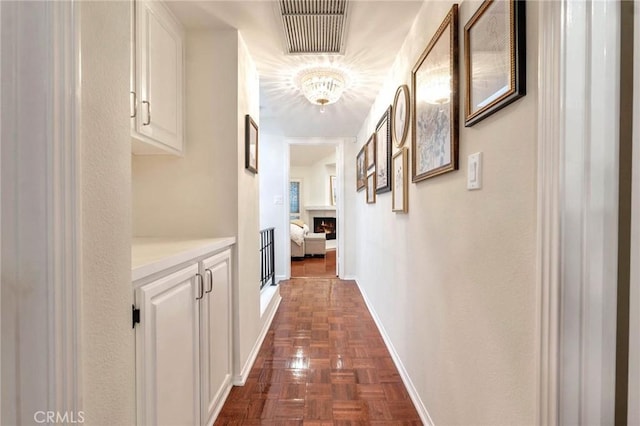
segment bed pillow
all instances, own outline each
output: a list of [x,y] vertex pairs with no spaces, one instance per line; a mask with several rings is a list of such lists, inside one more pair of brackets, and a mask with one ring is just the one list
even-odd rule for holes
[[304,233],[303,228],[300,227],[292,223],[291,225],[290,223],[290,236],[291,240],[297,244],[298,246],[302,246],[304,239]]

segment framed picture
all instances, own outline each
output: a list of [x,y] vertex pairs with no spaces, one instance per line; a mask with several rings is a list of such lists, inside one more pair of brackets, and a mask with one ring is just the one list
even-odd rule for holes
[[409,103],[409,89],[407,85],[402,85],[398,87],[395,96],[392,111],[393,111],[392,130],[394,145],[397,147],[401,147],[405,142],[408,133],[409,127],[410,104]]
[[408,166],[408,154],[406,148],[402,148],[393,156],[392,165],[392,211],[397,212],[406,213],[408,210],[408,176],[407,172]]
[[337,181],[336,176],[330,176],[329,180],[330,186],[330,199],[331,205],[335,206],[337,203],[337,198],[336,185]]
[[392,146],[391,141],[391,106],[389,106],[380,119],[376,127],[376,175],[376,193],[383,193],[391,190],[391,177],[390,175]]
[[365,146],[365,150],[366,170],[370,169],[376,165],[376,136],[374,132],[370,137]]
[[412,71],[412,181],[416,182],[457,169],[458,164],[458,8],[455,3],[418,60]]
[[245,117],[245,168],[254,173],[258,173],[258,127],[254,120],[247,114]]
[[465,126],[469,127],[503,108],[526,94],[526,59],[525,0],[485,0],[464,28],[464,52],[466,72]]
[[366,201],[369,205],[376,202],[376,174],[374,169],[367,175],[366,184]]
[[357,184],[356,188],[358,192],[364,189],[366,185],[366,150],[365,152],[366,145],[361,148],[361,149],[356,158],[356,178]]

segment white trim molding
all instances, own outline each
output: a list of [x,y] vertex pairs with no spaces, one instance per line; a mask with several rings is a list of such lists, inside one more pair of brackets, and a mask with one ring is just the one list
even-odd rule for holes
[[615,408],[615,379],[617,271],[619,114],[620,56],[619,26],[620,20],[620,4],[614,0],[578,2],[563,0],[558,2],[539,2],[539,152],[538,268],[539,304],[539,424],[613,424]]
[[266,316],[266,320],[264,321],[262,329],[244,365],[238,373],[234,375],[232,382],[233,386],[244,386],[257,357],[261,347],[277,311],[282,299],[278,291],[271,299],[267,307],[265,312],[261,315],[262,317]]
[[[634,0],[634,57],[633,142],[632,193],[631,259],[638,259],[640,255],[640,41],[640,0]],[[630,289],[629,300],[630,304],[629,335],[628,407],[627,420],[627,425],[640,425],[640,264],[636,261],[632,261],[630,273]]]
[[80,246],[79,154],[78,126],[80,74],[79,19],[76,2],[2,2],[2,61],[5,72],[2,76],[2,213],[7,232],[2,233],[3,258],[2,319],[14,327],[3,329],[3,352],[15,354],[2,362],[3,373],[14,368],[8,388],[8,395],[3,395],[3,421],[10,423],[17,419],[29,424],[37,411],[54,411],[77,420],[81,411],[80,346],[79,338],[81,257]]

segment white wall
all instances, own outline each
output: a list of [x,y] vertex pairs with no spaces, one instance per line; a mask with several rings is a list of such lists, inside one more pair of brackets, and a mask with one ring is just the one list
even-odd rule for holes
[[[237,374],[247,375],[250,370],[253,356],[257,353],[260,343],[257,339],[266,326],[267,317],[260,314],[260,291],[259,284],[260,270],[259,247],[259,177],[245,169],[245,114],[250,114],[259,126],[259,79],[256,67],[241,36],[238,35],[237,53],[238,57],[237,132],[238,148],[237,152],[238,184],[236,190],[238,194],[238,216],[236,272],[238,290],[235,295],[236,342],[240,364],[236,370]],[[260,157],[258,157],[258,171],[260,171]]]
[[[400,51],[388,78],[358,136],[357,144],[345,144],[345,213],[351,229],[347,230],[346,271],[355,271],[358,282],[402,362],[424,407],[435,424],[535,424],[536,404],[535,347],[536,149],[537,9],[528,3],[527,13],[527,96],[471,128],[460,127],[460,170],[414,184],[409,184],[409,214],[391,213],[391,194],[381,194],[374,205],[365,204],[365,192],[355,192],[355,167],[351,166],[360,148],[367,140],[379,118],[392,101],[397,86],[410,83],[411,70],[453,3],[443,1],[425,3]],[[483,190],[471,192],[466,190],[467,155],[483,151],[484,165]],[[464,1],[459,9],[460,53],[460,93],[464,94],[463,26],[481,3]],[[460,123],[465,121],[460,107]]]
[[277,280],[284,279],[286,271],[287,256],[284,243],[287,239],[288,216],[288,206],[285,202],[285,193],[288,189],[288,185],[285,181],[288,164],[285,151],[286,145],[282,143],[282,137],[260,133],[260,168],[259,172],[260,214],[260,229],[275,227],[274,241],[275,245],[275,271]]
[[219,237],[235,235],[238,221],[238,195],[236,190],[238,179],[238,166],[234,160],[237,155],[239,141],[236,126],[228,124],[238,120],[237,101],[238,70],[237,30],[219,31],[188,31],[185,45],[186,57],[185,77],[186,87],[186,152],[184,158],[160,155],[132,157],[133,187],[133,235],[139,236]]
[[81,340],[83,405],[87,424],[106,424],[131,425],[135,423],[135,401],[134,338],[130,315],[133,294],[131,286],[131,190],[130,183],[131,169],[129,115],[129,2],[80,2],[82,37],[81,45],[82,69],[81,139],[82,155],[82,299]]

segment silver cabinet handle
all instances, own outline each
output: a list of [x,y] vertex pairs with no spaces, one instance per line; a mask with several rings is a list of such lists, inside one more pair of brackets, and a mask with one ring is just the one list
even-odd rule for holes
[[210,293],[212,291],[213,287],[213,275],[211,270],[207,268],[205,271],[206,275],[207,273],[209,277],[210,289],[206,291],[206,293]]
[[201,274],[197,273],[196,276],[198,280],[198,285],[199,297],[196,297],[196,300],[199,300],[203,298],[204,294],[203,278]]
[[142,101],[142,104],[146,104],[147,106],[147,121],[142,123],[144,126],[149,125],[151,122],[151,118],[150,105],[149,101]]
[[130,93],[130,101],[132,105],[129,106],[132,106],[130,110],[132,111],[130,117],[131,118],[135,118],[137,115],[137,108],[136,93],[132,91]]

